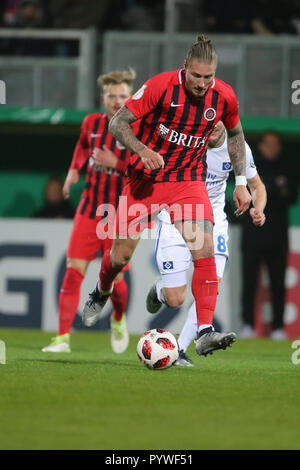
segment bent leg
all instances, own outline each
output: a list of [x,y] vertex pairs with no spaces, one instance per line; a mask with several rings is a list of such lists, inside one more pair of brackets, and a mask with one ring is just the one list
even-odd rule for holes
[[181,305],[184,301],[186,296],[187,285],[186,274],[186,270],[178,273],[163,274],[161,278],[157,281],[156,286],[156,290],[158,299],[170,307],[175,308]]
[[187,247],[182,237],[173,224],[168,223],[161,221],[160,223],[155,253],[157,265],[162,277],[156,283],[156,293],[159,301],[166,304],[170,307],[178,307],[184,302],[186,295],[186,272],[190,266],[191,258],[190,252]]
[[99,285],[102,292],[107,293],[111,291],[113,282],[116,277],[121,271],[126,264],[130,261],[132,255],[139,241],[140,237],[135,239],[131,238],[121,238],[117,237],[114,241],[111,251],[107,250],[104,254],[101,265],[99,277],[100,281]]

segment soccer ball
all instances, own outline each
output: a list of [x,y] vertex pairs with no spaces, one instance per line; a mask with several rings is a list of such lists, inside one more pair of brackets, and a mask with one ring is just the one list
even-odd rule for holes
[[140,339],[137,345],[137,353],[140,361],[147,367],[151,369],[165,369],[173,365],[178,358],[179,352],[178,344],[176,338],[168,331],[164,329],[153,329],[146,332]]

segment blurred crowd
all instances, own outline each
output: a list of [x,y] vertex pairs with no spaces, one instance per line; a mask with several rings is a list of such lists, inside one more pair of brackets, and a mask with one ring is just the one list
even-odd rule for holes
[[221,33],[255,34],[260,35],[289,34],[300,34],[300,0],[255,0],[244,2],[237,0],[214,0],[213,2],[209,0],[202,0],[203,9],[204,27],[206,31]]
[[[45,28],[68,29],[84,29],[93,26],[100,34],[107,30],[123,30],[164,31],[168,22],[166,4],[167,0],[1,0],[0,7],[0,26],[8,28]],[[245,3],[239,0],[174,0],[176,5],[173,26],[177,32],[187,32],[204,31],[208,33],[223,33],[268,35],[285,34],[300,34],[300,0],[254,0]],[[28,39],[0,38],[0,55],[78,56],[78,41],[70,40]]]
[[47,27],[58,28],[80,29],[92,26],[97,28],[101,31],[109,29],[136,29],[135,26],[139,29],[158,30],[163,28],[162,18],[164,7],[164,2],[159,0],[58,0],[2,0],[0,8],[1,24],[2,27],[17,27],[24,28],[28,27],[39,28]]
[[[1,27],[38,28],[70,28],[79,29],[94,25],[100,32],[110,29],[127,30],[160,31],[164,30],[165,20],[165,0],[2,0],[0,8]],[[182,31],[191,31],[200,30],[213,33],[231,33],[264,35],[281,34],[300,34],[300,0],[255,0],[244,2],[236,0],[176,0],[177,10],[177,30]]]

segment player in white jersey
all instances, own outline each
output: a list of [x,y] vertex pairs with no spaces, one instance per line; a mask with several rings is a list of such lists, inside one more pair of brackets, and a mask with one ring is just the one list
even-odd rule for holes
[[[151,313],[156,313],[163,303],[171,307],[177,307],[185,301],[187,279],[186,274],[192,260],[190,253],[180,233],[170,221],[169,213],[164,209],[159,215],[160,222],[156,246],[156,260],[162,277],[157,280],[150,290],[147,297],[147,310]],[[209,143],[209,148],[207,152],[207,169],[206,184],[214,215],[214,241],[215,257],[218,280],[222,279],[228,255],[228,223],[226,214],[224,210],[226,185],[232,166],[227,148],[227,139],[224,125],[220,121],[216,126]],[[246,143],[246,177],[251,193],[254,207],[250,209],[250,214],[255,225],[262,226],[265,221],[264,210],[266,203],[266,194],[265,187],[257,173],[250,146]],[[178,339],[180,355],[176,364],[188,366],[193,365],[186,355],[185,352],[192,340],[196,339],[197,329],[197,320],[195,302],[188,311],[187,319]]]

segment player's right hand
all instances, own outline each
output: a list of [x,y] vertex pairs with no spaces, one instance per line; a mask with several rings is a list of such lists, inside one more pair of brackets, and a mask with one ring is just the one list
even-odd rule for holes
[[64,199],[68,199],[70,195],[70,188],[72,184],[77,184],[79,179],[79,174],[78,170],[74,169],[70,169],[68,173],[65,181],[63,187],[62,191]]
[[162,156],[158,153],[148,148],[144,148],[139,154],[140,157],[146,169],[153,170],[161,168],[164,168],[165,164]]
[[235,212],[233,213],[237,216],[241,215],[248,209],[252,199],[250,194],[246,186],[241,185],[237,185],[235,188],[233,195],[233,199],[237,208]]

